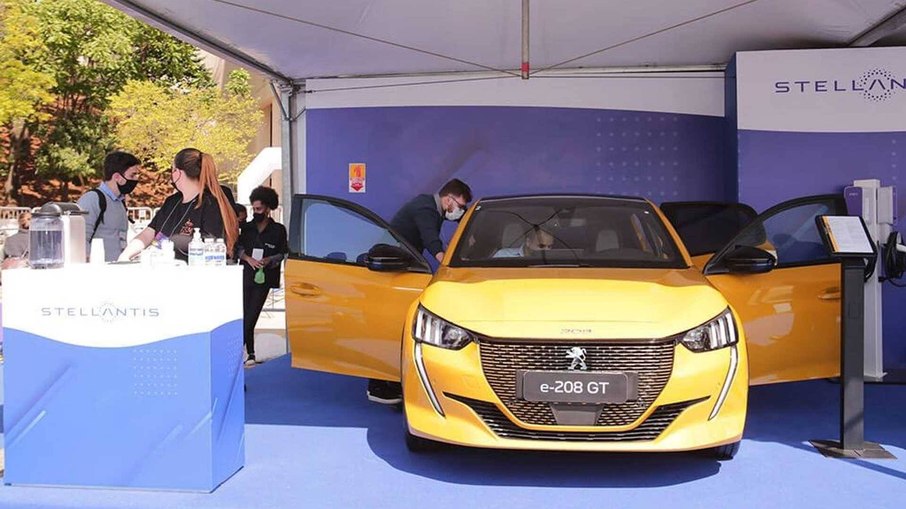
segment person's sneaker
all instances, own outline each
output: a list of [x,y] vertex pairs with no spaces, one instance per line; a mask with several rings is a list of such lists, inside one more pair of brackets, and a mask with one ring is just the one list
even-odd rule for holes
[[371,379],[368,384],[367,395],[369,401],[387,405],[396,405],[402,403],[402,391],[401,384],[397,382],[391,382],[380,380]]
[[251,367],[256,365],[256,361],[255,356],[249,356],[245,361],[244,365],[247,367]]

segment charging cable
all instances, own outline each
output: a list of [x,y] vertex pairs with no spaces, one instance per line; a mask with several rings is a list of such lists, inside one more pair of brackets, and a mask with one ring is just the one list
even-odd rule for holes
[[894,286],[902,288],[906,287],[906,285],[896,282],[902,279],[906,273],[906,247],[901,242],[900,233],[895,231],[890,233],[882,251],[882,260],[885,277],[879,279],[879,281],[886,281]]

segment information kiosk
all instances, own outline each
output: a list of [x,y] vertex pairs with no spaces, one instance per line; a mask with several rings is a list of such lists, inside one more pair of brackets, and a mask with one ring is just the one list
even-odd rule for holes
[[864,337],[864,307],[866,271],[874,270],[877,256],[876,248],[861,217],[857,216],[817,216],[816,222],[823,241],[831,256],[841,261],[842,306],[841,311],[841,398],[840,441],[815,440],[811,442],[825,456],[845,458],[894,458],[878,444],[864,441]]

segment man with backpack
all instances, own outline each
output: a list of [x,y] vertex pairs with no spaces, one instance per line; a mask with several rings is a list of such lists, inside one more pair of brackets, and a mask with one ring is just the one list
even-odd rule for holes
[[135,156],[125,152],[117,151],[107,155],[104,161],[104,180],[98,187],[87,192],[78,200],[78,205],[88,213],[85,219],[86,241],[86,253],[90,253],[91,239],[101,238],[104,242],[105,261],[116,261],[127,244],[127,234],[129,223],[125,196],[133,191],[138,183],[141,163]]

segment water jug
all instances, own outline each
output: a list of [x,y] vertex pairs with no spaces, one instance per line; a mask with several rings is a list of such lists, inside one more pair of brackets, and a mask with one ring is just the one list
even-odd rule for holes
[[35,269],[59,268],[64,266],[63,230],[64,230],[61,211],[56,207],[48,207],[49,203],[33,214],[31,224],[29,236],[29,265]]

